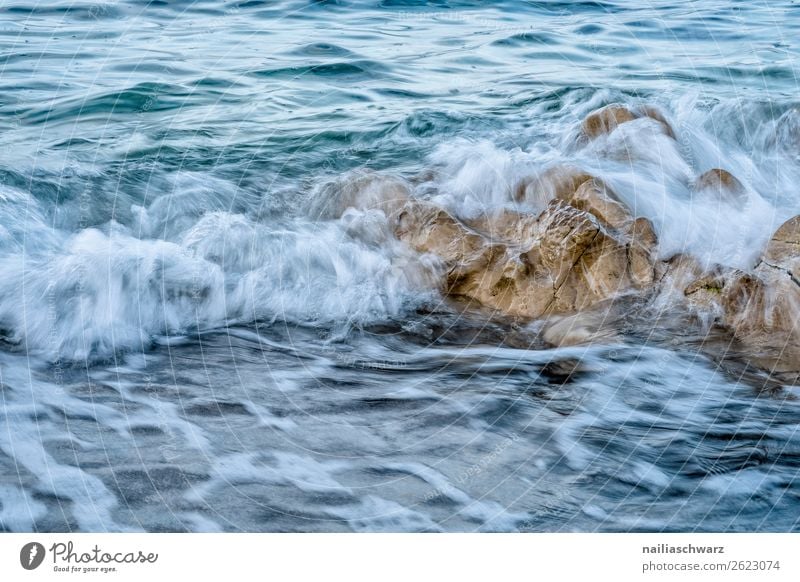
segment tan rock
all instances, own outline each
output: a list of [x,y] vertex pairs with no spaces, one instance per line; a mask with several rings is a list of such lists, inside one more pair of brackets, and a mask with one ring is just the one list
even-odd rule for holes
[[661,287],[664,288],[668,287],[683,292],[691,283],[704,275],[704,272],[699,262],[694,256],[684,253],[679,253],[656,265],[656,277]]
[[[582,310],[619,294],[644,288],[652,281],[654,236],[650,223],[640,221],[628,231],[617,231],[606,228],[591,214],[555,199],[538,217],[508,211],[500,217],[505,227],[503,240],[488,237],[464,225],[443,211],[424,203],[411,203],[400,215],[396,235],[421,252],[431,252],[442,258],[449,267],[446,293],[464,296],[510,315],[534,318],[549,313],[566,313]],[[526,237],[515,239],[510,225],[514,222],[525,225]]]
[[649,105],[646,105],[640,108],[641,114],[657,121],[661,124],[666,135],[672,139],[676,139],[676,135],[671,125],[661,111],[654,107]]
[[765,325],[767,320],[766,287],[764,281],[758,276],[742,272],[735,272],[728,277],[715,281],[719,286],[715,291],[719,293],[724,311],[724,323],[733,330],[735,336],[741,339],[752,338],[753,334],[759,334],[768,330]]
[[522,180],[516,189],[515,200],[519,202],[524,202],[537,208],[543,208],[553,199],[566,200],[572,196],[581,184],[594,177],[574,166],[560,164],[548,168],[539,174]]
[[592,213],[603,225],[618,228],[633,219],[628,210],[611,188],[600,179],[591,175],[580,169],[569,165],[556,165],[535,176],[524,179],[517,187],[517,201],[543,208],[552,200],[561,200],[574,207]]
[[635,110],[615,103],[601,108],[591,113],[586,117],[581,126],[581,132],[584,137],[591,140],[603,135],[609,134],[622,124],[645,117],[651,118],[659,123],[663,132],[671,138],[675,140],[675,134],[672,127],[661,112],[653,106],[643,106]]
[[657,250],[658,242],[654,227],[648,219],[639,217],[627,226],[627,232],[630,237],[630,242],[628,246],[628,254],[629,272],[632,284],[638,289],[644,289],[652,286],[656,278]]
[[537,215],[530,213],[523,213],[507,209],[503,209],[496,212],[464,221],[466,225],[482,234],[493,242],[500,242],[524,245],[532,240],[537,235],[538,229]]
[[608,105],[589,114],[584,120],[581,127],[583,135],[591,139],[610,133],[620,125],[627,122],[635,120],[639,117],[626,107],[619,105]]
[[597,179],[591,179],[582,183],[572,195],[559,198],[575,208],[591,213],[605,226],[613,228],[622,228],[633,219],[628,210],[619,200],[610,188]]
[[449,263],[455,264],[473,260],[479,251],[483,251],[487,244],[486,238],[475,232],[459,221],[443,209],[431,203],[418,200],[409,200],[396,212],[396,216],[392,223],[395,235],[419,252],[436,254]]
[[567,277],[557,290],[551,311],[558,313],[578,311],[588,308],[615,295],[630,291],[633,287],[628,270],[627,249],[624,243],[603,231],[599,232],[567,273]]
[[740,181],[728,171],[723,169],[715,168],[704,173],[698,177],[694,184],[695,188],[699,190],[713,187],[736,191],[745,189]]
[[717,319],[726,314],[725,305],[729,300],[728,294],[732,288],[746,273],[736,269],[715,265],[708,271],[701,274],[692,280],[684,289],[684,295],[695,312],[713,314]]
[[771,372],[782,373],[800,370],[800,327],[797,322],[800,311],[800,287],[783,274],[769,272],[770,267],[763,266],[757,269],[758,274],[743,274],[726,285],[722,293],[725,324],[745,349],[746,357],[761,367]]
[[[697,297],[685,295],[686,288],[706,274],[699,262],[694,256],[684,253],[679,253],[664,261],[656,260],[654,266],[654,292],[650,304],[650,310],[655,314],[670,314],[678,312],[683,312],[688,315],[695,315],[695,304]],[[708,306],[702,301],[698,308],[705,311]]]
[[364,210],[376,209],[381,210],[388,215],[394,214],[410,200],[410,191],[408,186],[402,179],[375,173],[359,172],[346,175],[326,185],[313,197],[311,215],[320,218],[338,218],[349,208]]
[[769,242],[763,259],[751,273],[733,269],[719,267],[688,285],[685,292],[694,305],[718,312],[720,321],[744,347],[747,357],[758,365],[771,371],[781,373],[800,370],[800,280],[794,275],[800,262],[800,217],[795,217],[782,225]]
[[794,266],[798,258],[800,258],[800,216],[795,216],[781,225],[770,240],[764,255],[764,260],[770,263],[781,266],[788,269]]
[[693,185],[694,191],[699,194],[712,195],[718,200],[731,203],[737,206],[742,206],[746,201],[746,190],[743,184],[732,174],[725,169],[714,168],[704,173],[697,178]]

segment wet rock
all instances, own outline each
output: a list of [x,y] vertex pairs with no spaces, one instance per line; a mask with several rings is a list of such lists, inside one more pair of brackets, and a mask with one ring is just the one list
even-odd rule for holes
[[671,291],[676,290],[682,293],[691,283],[704,275],[704,271],[698,260],[694,256],[684,253],[679,253],[664,261],[656,265],[656,277],[662,290]]
[[[616,233],[606,230],[599,225],[595,218],[591,227],[587,224],[582,228],[587,237],[586,245],[572,249],[563,246],[557,252],[562,253],[561,262],[571,263],[562,282],[558,285],[551,308],[552,312],[570,312],[588,308],[599,302],[634,288],[629,270],[627,241]],[[545,233],[544,242],[554,247],[560,235],[549,228]],[[569,213],[580,212],[566,205]],[[595,236],[588,240],[588,234],[593,231]],[[587,217],[593,217],[586,212]]]
[[800,288],[786,278],[760,268],[758,274],[744,273],[729,282],[722,291],[722,302],[724,313],[724,323],[732,332],[735,338],[744,346],[747,357],[761,367],[773,372],[783,372],[800,370],[800,330],[797,325],[798,311],[800,307]]
[[593,176],[574,166],[560,164],[549,168],[537,175],[523,179],[516,188],[515,201],[526,203],[536,208],[542,208],[553,199],[567,200],[574,194],[580,185],[593,178]]
[[506,209],[464,221],[468,226],[478,231],[491,241],[509,243],[524,244],[531,241],[537,236],[538,230],[537,216],[532,213],[523,213]]
[[594,178],[584,182],[569,196],[559,198],[575,208],[588,212],[595,216],[602,225],[613,228],[621,228],[631,221],[632,217],[628,210],[619,200],[614,192],[599,180]]
[[[704,266],[693,256],[679,254],[664,262],[657,258],[658,240],[652,223],[644,218],[634,218],[612,190],[600,180],[570,166],[555,166],[527,184],[524,196],[547,202],[542,213],[499,210],[493,214],[463,221],[433,203],[411,198],[403,182],[372,177],[352,181],[338,191],[338,207],[366,207],[382,211],[387,216],[389,233],[418,252],[437,256],[445,274],[441,282],[442,293],[505,316],[539,320],[539,339],[549,345],[563,346],[598,341],[614,341],[619,335],[622,318],[629,318],[633,325],[656,326],[663,320],[684,322],[687,328],[675,332],[682,337],[702,339],[712,332],[717,339],[714,350],[731,351],[725,337],[736,343],[737,359],[744,352],[748,362],[777,374],[792,374],[800,369],[800,216],[787,221],[773,235],[760,262],[749,272],[717,265]],[[717,189],[738,193],[742,184],[725,170],[715,169],[702,175],[695,184],[700,190]]]
[[618,229],[633,219],[628,210],[611,188],[601,180],[576,167],[567,165],[558,165],[549,168],[537,176],[527,178],[520,183],[517,189],[517,201],[526,203],[536,208],[542,208],[553,200],[560,200],[576,208],[593,214],[603,225]]
[[752,273],[721,267],[699,278],[687,286],[685,293],[695,304],[719,312],[719,320],[745,348],[749,358],[763,368],[780,373],[800,370],[800,280],[796,275],[800,270],[800,217],[795,217],[782,225],[772,237],[762,259]]
[[679,253],[664,261],[656,261],[652,296],[648,308],[649,325],[660,325],[664,331],[679,322],[686,328],[671,331],[672,336],[706,334],[719,322],[722,311],[716,282],[704,280],[715,275],[716,265],[707,270],[694,256],[684,253]]
[[780,227],[769,242],[763,258],[752,274],[744,275],[727,289],[725,306],[728,324],[734,329],[734,334],[756,353],[775,360],[772,367],[777,371],[800,370],[800,276],[800,217],[794,217]]
[[764,260],[775,265],[788,269],[793,269],[800,255],[800,216],[795,216],[784,223],[774,234],[770,240],[764,255]]
[[591,140],[601,135],[609,134],[620,125],[627,122],[635,120],[639,117],[625,106],[617,105],[608,105],[589,114],[584,120],[581,127],[583,134]]
[[745,187],[734,175],[724,169],[714,168],[704,173],[697,178],[693,185],[693,190],[700,195],[712,196],[717,200],[731,204],[740,207],[744,205],[747,196]]
[[396,213],[410,200],[410,189],[404,181],[398,178],[370,172],[356,172],[344,176],[326,185],[315,194],[312,201],[311,215],[316,218],[328,219],[341,217],[349,207],[361,210],[381,210],[388,216]]
[[684,294],[690,306],[696,313],[713,315],[714,319],[718,320],[724,316],[726,298],[732,287],[745,273],[737,269],[723,267],[716,265],[710,270],[701,274],[691,281],[684,289]]
[[650,118],[660,123],[666,135],[674,140],[676,137],[675,133],[671,125],[661,111],[653,106],[646,105],[640,108],[641,114]]
[[617,319],[604,310],[583,312],[561,316],[550,317],[542,331],[542,337],[549,345],[557,347],[565,347],[592,343],[598,341],[606,343],[618,341],[617,333],[612,326]]
[[658,242],[656,233],[652,223],[647,218],[639,217],[625,227],[630,239],[628,247],[628,254],[629,272],[632,284],[638,289],[643,289],[651,287],[656,280],[657,249]]
[[613,104],[601,108],[589,114],[584,120],[581,126],[581,133],[587,140],[592,140],[600,136],[609,134],[622,124],[646,117],[658,122],[663,132],[671,138],[675,140],[675,133],[663,114],[653,106],[644,106],[635,110],[618,104]]
[[429,202],[411,199],[398,209],[393,224],[394,233],[396,237],[405,242],[420,253],[433,253],[442,258],[445,262],[456,265],[476,260],[485,250],[488,242],[485,237],[472,230],[443,209]]
[[460,222],[443,210],[425,202],[411,202],[400,215],[395,234],[420,252],[432,252],[448,265],[447,294],[467,297],[509,315],[534,318],[546,314],[579,311],[622,293],[643,288],[652,280],[655,237],[650,224],[641,221],[628,230],[607,229],[590,213],[555,199],[539,216],[508,211],[497,217],[480,222],[481,229],[490,229],[491,237]]
[[700,175],[695,182],[694,186],[696,190],[700,190],[708,188],[718,188],[733,191],[742,191],[744,187],[739,180],[728,171],[723,169],[715,168]]
[[785,112],[777,121],[775,127],[774,132],[767,141],[767,145],[780,150],[791,155],[795,155],[800,154],[800,108],[795,107]]

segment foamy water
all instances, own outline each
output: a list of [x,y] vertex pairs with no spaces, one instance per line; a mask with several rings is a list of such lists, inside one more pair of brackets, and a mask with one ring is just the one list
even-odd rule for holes
[[[544,201],[515,202],[518,181],[559,163],[578,166],[605,180],[636,215],[654,222],[662,259],[684,251],[704,261],[749,270],[777,225],[800,212],[800,102],[796,101],[798,8],[791,3],[744,6],[722,2],[684,8],[658,3],[501,3],[489,8],[468,1],[437,10],[396,3],[182,3],[167,5],[12,2],[0,8],[0,341],[0,529],[52,531],[394,531],[797,530],[799,409],[794,386],[760,394],[758,379],[722,368],[687,343],[621,333],[593,346],[550,350],[538,339],[536,324],[522,326],[450,303],[438,291],[442,265],[394,240],[384,214],[376,210],[326,211],[331,191],[370,170],[407,182],[416,197],[432,200],[464,219],[507,208],[539,212]],[[656,106],[676,131],[673,141],[644,117],[586,145],[578,129],[586,114],[608,103]],[[692,190],[695,177],[716,166],[732,171],[746,189],[736,205]]]

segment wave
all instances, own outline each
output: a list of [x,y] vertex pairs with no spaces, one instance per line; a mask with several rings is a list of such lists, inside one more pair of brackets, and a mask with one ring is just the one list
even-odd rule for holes
[[[800,175],[800,110],[795,106],[778,106],[759,103],[720,102],[710,105],[700,102],[697,96],[684,96],[669,109],[668,117],[677,134],[677,141],[653,129],[654,121],[646,118],[621,126],[610,135],[586,145],[579,143],[578,123],[589,111],[616,100],[631,106],[641,106],[645,100],[606,92],[599,92],[577,104],[570,101],[570,95],[559,96],[558,123],[548,127],[557,131],[532,143],[500,147],[492,139],[457,139],[437,146],[430,158],[438,173],[431,189],[436,192],[434,200],[458,216],[468,218],[519,205],[511,194],[521,179],[560,164],[579,167],[609,184],[634,215],[651,219],[659,236],[661,258],[667,258],[682,252],[694,255],[706,264],[716,263],[743,269],[750,268],[779,224],[800,212],[800,199],[793,192]],[[745,184],[744,200],[735,203],[696,192],[693,184],[698,175],[712,168],[725,168]],[[542,211],[543,204],[526,210]]]
[[[224,211],[208,211],[180,232],[169,232],[171,240],[136,237],[130,228],[112,222],[101,228],[87,228],[72,234],[54,233],[40,221],[27,221],[22,237],[32,239],[22,252],[9,244],[0,262],[4,277],[0,284],[0,321],[8,341],[51,360],[104,359],[118,352],[148,350],[156,337],[274,318],[318,326],[356,326],[397,316],[427,300],[434,287],[435,261],[420,261],[413,253],[388,237],[384,219],[376,213],[349,211],[337,221],[319,223],[308,221],[264,224]],[[161,226],[158,213],[165,210],[162,204],[152,204],[147,219]]]
[[[240,188],[212,172],[155,173],[144,194],[91,189],[91,198],[34,196],[18,186],[2,188],[0,210],[0,325],[7,341],[48,358],[71,360],[106,357],[118,351],[146,350],[157,337],[273,318],[340,329],[400,318],[439,298],[436,282],[441,268],[436,258],[415,253],[393,237],[386,215],[380,209],[358,210],[346,204],[332,213],[319,210],[344,188],[364,178],[363,173],[305,177],[304,186],[284,197],[288,205],[268,211],[268,195]],[[578,166],[607,182],[635,215],[648,217],[656,227],[662,259],[684,251],[705,262],[749,269],[778,225],[800,211],[794,187],[800,180],[800,110],[796,104],[706,100],[689,94],[659,103],[675,132],[676,140],[654,130],[649,117],[625,124],[609,135],[585,144],[579,140],[578,124],[589,111],[614,100],[636,108],[646,102],[640,97],[611,92],[579,90],[559,91],[523,106],[520,115],[528,116],[527,130],[471,127],[472,137],[452,137],[454,115],[429,112],[411,114],[397,143],[427,142],[431,153],[398,181],[416,197],[432,200],[465,220],[507,208],[541,211],[538,201],[519,202],[513,195],[520,180],[559,163]],[[742,182],[745,194],[736,203],[694,191],[693,179],[716,166],[728,170]],[[80,223],[83,215],[92,216],[91,224]],[[423,122],[425,131],[411,130]]]

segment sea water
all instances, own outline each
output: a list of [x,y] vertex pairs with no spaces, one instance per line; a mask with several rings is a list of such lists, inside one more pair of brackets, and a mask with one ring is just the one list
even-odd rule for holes
[[[661,259],[685,251],[705,262],[749,269],[778,225],[800,212],[800,6],[796,2],[524,1],[288,1],[2,0],[0,18],[0,530],[33,531],[788,531],[800,528],[800,409],[792,386],[765,392],[688,345],[620,335],[590,345],[554,349],[535,343],[536,330],[460,306],[440,295],[441,265],[393,239],[380,212],[351,209],[339,218],[320,213],[331,187],[369,170],[408,180],[417,196],[433,200],[463,219],[511,206],[517,181],[557,163],[575,164],[606,180],[634,213],[654,222]],[[577,138],[582,118],[608,103],[657,106],[669,119],[678,140],[655,136],[644,119],[585,146]],[[690,179],[715,166],[730,170],[746,186],[743,206],[692,197]]]

